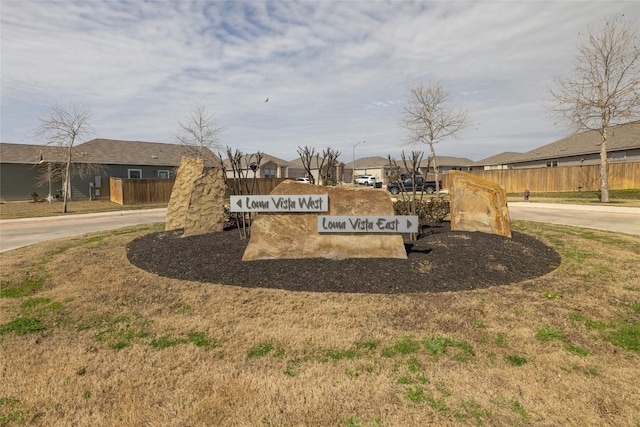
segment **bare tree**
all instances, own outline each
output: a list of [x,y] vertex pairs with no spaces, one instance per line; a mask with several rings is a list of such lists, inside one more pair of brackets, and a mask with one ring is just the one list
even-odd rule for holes
[[[450,93],[438,82],[437,82],[427,85],[419,83],[410,88],[408,100],[404,108],[404,113],[400,123],[408,132],[408,144],[415,145],[421,143],[428,144],[430,150],[435,176],[435,181],[439,183],[438,174],[438,167],[436,159],[435,144],[450,137],[457,138],[460,132],[471,125],[467,111],[462,109],[455,111],[451,108]],[[440,188],[436,184],[436,197],[440,198]]]
[[213,152],[220,150],[222,147],[218,137],[225,129],[217,125],[212,114],[209,114],[205,105],[201,104],[191,111],[186,121],[182,122],[178,121],[180,132],[177,136],[178,141],[184,146],[191,147],[194,151],[194,155],[199,159],[203,158],[203,151],[207,148]]
[[[257,174],[263,158],[263,153],[259,152],[252,154],[244,154],[238,150],[233,151],[231,147],[227,146],[226,151],[228,160],[227,165],[231,168],[232,178],[228,176],[227,166],[225,162],[221,162],[221,166],[226,186],[230,195],[253,195],[258,191],[257,178]],[[250,228],[253,216],[251,212],[238,212],[232,213],[228,212],[230,219],[238,229],[241,238],[245,239],[250,237]],[[251,186],[249,183],[250,171],[252,175],[251,182]],[[218,158],[223,159],[220,153]]]
[[315,184],[315,179],[312,173],[312,162],[314,157],[317,158],[317,155],[314,148],[307,146],[303,147],[298,147],[297,152],[299,155],[303,166],[306,172],[307,176],[310,180],[311,184]]
[[598,130],[601,138],[600,159],[600,180],[601,202],[609,202],[607,150],[608,130],[610,126],[636,120],[640,115],[640,52],[637,26],[624,22],[620,16],[605,19],[600,29],[595,30],[590,28],[587,35],[582,36],[577,46],[577,53],[573,61],[574,68],[571,75],[554,79],[555,87],[550,90],[554,103],[552,110],[554,118],[576,131]]
[[[322,183],[327,185],[329,177],[331,177],[335,180],[335,176],[334,175],[338,157],[341,153],[335,149],[329,147],[323,151],[322,158],[322,162],[318,165],[319,171],[319,177]],[[323,165],[326,161],[326,167]]]
[[40,124],[36,130],[36,134],[44,139],[48,145],[55,145],[59,146],[64,154],[64,161],[62,165],[63,197],[63,205],[62,212],[67,213],[68,190],[72,174],[72,164],[77,153],[74,146],[79,139],[92,133],[92,129],[89,123],[91,114],[87,108],[74,105],[66,109],[58,105],[51,106],[48,113],[40,119]]

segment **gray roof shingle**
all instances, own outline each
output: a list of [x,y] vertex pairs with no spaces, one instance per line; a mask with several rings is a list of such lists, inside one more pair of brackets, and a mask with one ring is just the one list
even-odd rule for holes
[[[194,148],[176,144],[160,143],[137,141],[129,141],[105,139],[94,139],[77,146],[84,161],[91,163],[137,165],[179,166],[182,156],[197,157]],[[206,167],[214,167],[220,164],[219,158],[208,149],[205,149],[203,159]]]

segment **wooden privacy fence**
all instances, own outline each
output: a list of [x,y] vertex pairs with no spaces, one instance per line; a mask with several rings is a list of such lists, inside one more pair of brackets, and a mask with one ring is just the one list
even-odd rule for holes
[[121,205],[126,205],[148,203],[168,203],[170,199],[172,190],[175,180],[173,179],[133,179],[113,178],[110,178],[110,200]]
[[[533,192],[587,191],[596,191],[600,190],[599,175],[599,165],[586,165],[582,166],[553,167],[539,168],[472,171],[470,173],[488,181],[502,185],[508,193],[520,193],[527,189]],[[610,163],[608,173],[609,189],[640,189],[640,162],[625,162],[623,163]],[[439,174],[439,179],[443,181],[443,187],[448,188],[448,174]],[[434,179],[433,174],[429,174],[427,179]]]
[[[149,203],[168,203],[170,198],[175,179],[135,179],[113,178],[110,178],[110,200],[121,205],[125,205]],[[257,178],[254,185],[253,179],[247,179],[249,190],[254,189],[253,194],[262,195],[269,194],[280,183],[290,178]],[[235,179],[228,179],[228,186],[234,185]],[[248,194],[245,186],[242,186],[243,194]],[[227,197],[230,195],[227,190]]]

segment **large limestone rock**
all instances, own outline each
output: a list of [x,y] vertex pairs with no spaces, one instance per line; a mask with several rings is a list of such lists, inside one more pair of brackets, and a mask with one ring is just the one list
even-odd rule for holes
[[477,177],[469,173],[456,171],[450,171],[449,175],[450,189],[450,213],[452,230],[478,231],[511,237],[510,221],[505,190],[498,185]]
[[175,181],[169,203],[168,203],[165,227],[166,231],[184,228],[187,214],[192,194],[193,186],[194,181],[203,173],[204,167],[204,163],[202,159],[198,159],[182,156],[181,163]]
[[217,168],[211,170],[197,178],[193,183],[191,196],[185,219],[184,228],[184,235],[209,232],[222,231],[224,226],[224,207],[226,188],[222,169]]
[[285,180],[270,193],[281,195],[328,194],[330,211],[321,213],[262,213],[257,215],[251,227],[251,237],[243,257],[244,261],[268,259],[317,258],[342,259],[349,258],[407,258],[401,234],[363,234],[359,233],[347,234],[320,234],[317,229],[317,215],[393,215],[393,208],[390,196],[385,191],[348,187],[332,187],[303,184]]

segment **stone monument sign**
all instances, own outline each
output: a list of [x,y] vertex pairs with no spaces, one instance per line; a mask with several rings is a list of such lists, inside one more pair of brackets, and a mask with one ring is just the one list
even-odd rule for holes
[[[251,227],[251,236],[243,257],[243,261],[271,259],[320,258],[336,259],[357,258],[407,258],[402,236],[396,229],[396,234],[385,233],[385,229],[376,230],[377,219],[368,233],[319,232],[320,215],[343,217],[364,217],[382,217],[383,226],[391,227],[396,222],[383,220],[394,214],[391,198],[387,192],[359,188],[320,186],[284,181],[274,189],[269,197],[283,206],[282,201],[291,199],[277,196],[304,195],[304,205],[315,211],[295,212],[277,212],[269,211],[257,213]],[[272,203],[266,198],[264,203],[255,207],[272,209]],[[295,199],[286,203],[295,203]],[[327,201],[328,206],[321,206]]]

